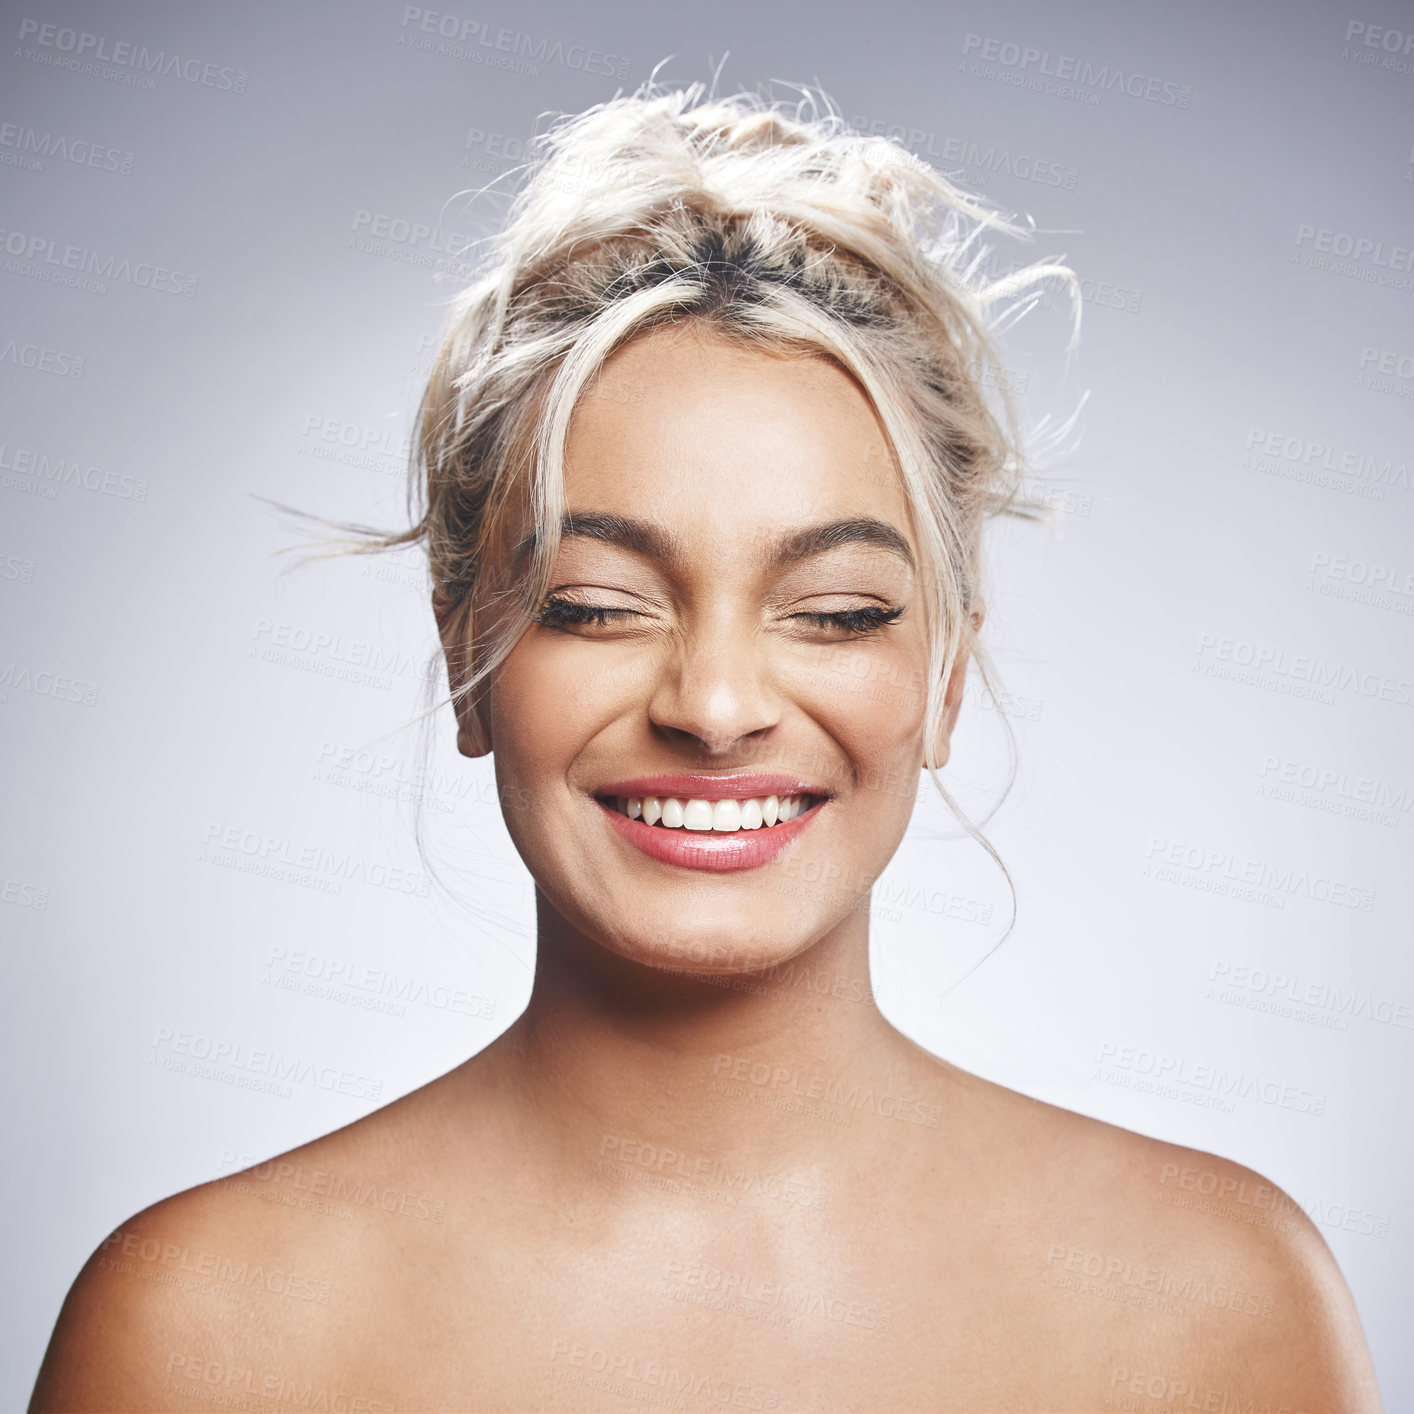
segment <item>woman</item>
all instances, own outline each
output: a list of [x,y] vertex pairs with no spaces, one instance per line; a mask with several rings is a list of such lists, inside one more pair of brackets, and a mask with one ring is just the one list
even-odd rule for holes
[[[1020,284],[975,289],[974,238],[990,217],[900,149],[740,99],[648,91],[594,109],[551,133],[487,276],[463,295],[421,410],[425,507],[403,542],[426,541],[463,754],[493,754],[507,827],[537,886],[538,956],[531,1004],[503,1036],[462,1066],[361,1121],[247,1173],[181,1193],[135,1216],[94,1253],[67,1299],[35,1390],[34,1410],[244,1408],[504,1410],[734,1407],[783,1410],[1378,1409],[1378,1394],[1354,1306],[1327,1247],[1294,1203],[1242,1167],[1053,1108],[963,1072],[916,1047],[876,1011],[867,984],[869,891],[907,829],[920,770],[944,766],[981,623],[980,536],[986,516],[1012,506],[1020,463],[1008,414],[988,405],[989,323]],[[1262,1223],[1225,1223],[1183,1199],[1210,1190],[1251,1194]]]

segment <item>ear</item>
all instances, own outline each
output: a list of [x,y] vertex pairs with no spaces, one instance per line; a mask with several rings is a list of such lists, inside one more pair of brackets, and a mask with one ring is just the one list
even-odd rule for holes
[[484,688],[474,697],[459,694],[472,673],[471,614],[468,602],[455,600],[439,589],[433,593],[433,607],[447,667],[449,688],[452,694],[458,723],[457,746],[460,753],[470,758],[485,756],[493,750],[488,695]]
[[942,767],[949,760],[951,736],[960,713],[968,669],[971,661],[972,647],[985,617],[986,605],[978,598],[968,617],[968,623],[950,674],[945,695],[946,710],[939,728],[936,740],[936,757],[938,766]]

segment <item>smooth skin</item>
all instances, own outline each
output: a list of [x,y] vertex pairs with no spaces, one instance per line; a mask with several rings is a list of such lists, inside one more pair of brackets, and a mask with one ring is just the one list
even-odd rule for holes
[[[359,1121],[245,1175],[191,1189],[136,1215],[90,1259],[67,1298],[33,1395],[33,1411],[326,1407],[338,1410],[1116,1410],[1231,1409],[1378,1411],[1380,1398],[1352,1298],[1323,1239],[1296,1205],[1249,1170],[1049,1106],[961,1071],[909,1042],[875,1008],[868,986],[867,892],[905,834],[924,751],[925,640],[920,582],[905,555],[862,539],[779,564],[773,554],[796,533],[827,522],[882,521],[920,555],[881,426],[856,382],[830,360],[746,350],[690,324],[643,335],[614,354],[576,412],[567,446],[566,499],[572,514],[630,518],[655,532],[651,553],[583,534],[564,537],[552,586],[563,601],[621,611],[586,624],[530,627],[458,730],[463,751],[493,750],[510,832],[537,885],[539,955],[529,1008],[498,1040],[455,1070]],[[606,825],[591,793],[608,782],[655,771],[797,771],[832,795],[785,857],[753,870],[712,875],[648,860]],[[810,618],[872,605],[904,608],[894,623],[860,635]],[[951,676],[945,739],[957,716],[966,662]],[[1246,1221],[1198,1206],[1216,1188]]]

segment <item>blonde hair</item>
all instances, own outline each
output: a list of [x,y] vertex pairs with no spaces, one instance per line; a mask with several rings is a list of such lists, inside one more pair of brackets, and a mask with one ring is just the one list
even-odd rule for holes
[[[984,232],[1019,234],[1016,227],[892,140],[853,133],[827,99],[809,92],[792,113],[753,94],[713,97],[702,84],[668,92],[650,80],[638,90],[559,121],[533,142],[526,178],[500,235],[489,241],[483,274],[461,292],[419,409],[409,530],[376,538],[365,550],[426,542],[443,637],[468,649],[448,657],[455,701],[478,696],[512,648],[548,591],[564,511],[563,468],[566,433],[577,401],[613,350],[653,327],[695,319],[734,342],[767,350],[825,355],[851,373],[875,407],[903,483],[920,552],[929,642],[926,768],[943,798],[999,865],[995,851],[962,814],[936,773],[935,745],[948,681],[978,593],[982,526],[990,514],[1038,514],[1018,498],[1023,458],[992,333],[1038,299],[1037,282],[1053,276],[1074,283],[1062,265],[1034,265],[996,281],[983,279]],[[990,667],[979,648],[973,657],[988,688]]]

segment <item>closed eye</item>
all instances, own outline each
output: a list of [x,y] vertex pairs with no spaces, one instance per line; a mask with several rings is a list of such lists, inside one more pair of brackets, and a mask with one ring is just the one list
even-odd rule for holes
[[880,606],[867,606],[856,609],[830,612],[809,612],[792,615],[792,619],[803,620],[822,629],[841,629],[853,634],[865,634],[873,632],[897,621],[905,611],[903,605],[887,609]]
[[577,625],[607,626],[611,622],[635,614],[635,610],[580,604],[567,600],[550,597],[535,617],[535,622],[550,627]]

